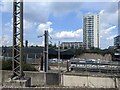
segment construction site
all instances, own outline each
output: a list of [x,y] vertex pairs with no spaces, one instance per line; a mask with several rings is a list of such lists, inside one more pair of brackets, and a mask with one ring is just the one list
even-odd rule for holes
[[[85,58],[87,56],[81,56],[80,58],[71,58],[74,56],[73,52],[71,51],[64,50],[60,52],[60,48],[59,47],[57,52],[57,50],[49,49],[49,44],[48,46],[49,38],[48,40],[49,34],[48,30],[44,30],[44,47],[40,48],[29,47],[25,47],[23,44],[23,16],[23,0],[14,0],[13,5],[13,39],[12,44],[13,46],[9,48],[6,48],[6,52],[9,53],[4,55],[10,57],[11,60],[12,57],[12,70],[0,70],[1,75],[0,76],[0,89],[3,90],[120,90],[120,62],[108,61],[104,61],[89,59],[84,59],[86,60],[80,59],[81,57]],[[23,65],[24,63],[28,63],[32,66],[33,66],[38,70],[34,71],[24,71],[23,69]],[[103,57],[101,56],[99,57],[106,59],[110,59],[111,57],[109,54],[107,55]],[[50,57],[49,55],[52,57],[56,55],[57,57],[58,55],[58,59],[52,59],[48,58]],[[64,58],[65,57],[70,57],[70,59],[65,60],[60,58],[60,57]],[[34,56],[34,59],[29,58]],[[26,57],[26,61],[23,59]],[[89,57],[92,55],[90,54],[88,56]],[[27,46],[27,42],[26,41],[26,46]],[[24,57],[24,54],[27,55]],[[12,54],[10,56],[8,54]],[[0,48],[3,49],[5,48]]]

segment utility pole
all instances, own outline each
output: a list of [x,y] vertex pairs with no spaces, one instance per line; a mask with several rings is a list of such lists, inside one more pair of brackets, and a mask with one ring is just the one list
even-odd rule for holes
[[12,65],[13,70],[13,74],[12,78],[16,77],[17,76],[20,78],[24,76],[23,71],[23,0],[14,0],[13,3],[13,43],[12,54],[13,60],[12,58],[13,63],[13,67]]
[[45,44],[44,47],[45,45],[44,50],[44,71],[47,72],[48,72],[48,31],[45,30],[44,37],[45,35]]
[[58,43],[58,70],[60,73],[60,40]]

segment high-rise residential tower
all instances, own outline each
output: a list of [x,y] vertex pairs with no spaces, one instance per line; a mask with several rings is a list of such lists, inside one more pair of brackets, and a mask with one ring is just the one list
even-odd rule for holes
[[99,48],[99,15],[95,14],[87,14],[89,15],[85,15],[83,18],[83,46],[87,49],[92,48],[90,47]]

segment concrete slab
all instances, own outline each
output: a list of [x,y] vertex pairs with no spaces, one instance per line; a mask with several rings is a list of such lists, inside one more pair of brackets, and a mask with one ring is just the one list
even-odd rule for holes
[[14,79],[10,79],[4,83],[4,86],[17,87],[30,87],[31,85],[31,78],[29,77],[25,77],[25,78],[13,80]]

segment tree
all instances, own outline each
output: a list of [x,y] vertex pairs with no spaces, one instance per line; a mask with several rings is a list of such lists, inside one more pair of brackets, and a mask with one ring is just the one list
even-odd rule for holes
[[[2,70],[12,70],[12,60],[3,60],[2,63]],[[29,64],[23,64],[23,70],[26,71],[36,71],[35,67],[34,67]]]

